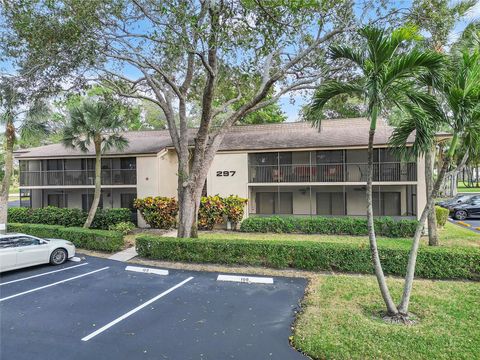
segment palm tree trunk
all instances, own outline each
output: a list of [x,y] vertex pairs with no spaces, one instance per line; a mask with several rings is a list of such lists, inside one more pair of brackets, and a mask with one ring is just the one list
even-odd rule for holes
[[95,167],[95,188],[93,201],[90,209],[85,223],[83,227],[86,228],[90,228],[96,213],[99,204],[101,193],[101,140],[96,139],[95,144],[95,152],[96,156]]
[[398,311],[393,301],[388,288],[379,256],[375,232],[374,226],[373,205],[373,145],[376,127],[377,112],[376,110],[372,113],[371,124],[369,133],[368,148],[368,154],[367,189],[366,193],[367,197],[367,216],[369,240],[371,255],[377,280],[381,293],[383,299],[387,308],[387,313],[391,316],[396,315]]
[[422,213],[415,232],[411,250],[410,251],[402,298],[398,308],[399,312],[404,316],[408,316],[408,310],[415,270],[416,262],[420,239],[429,210],[433,207],[434,199],[437,195],[453,156],[458,142],[458,135],[454,134],[448,154],[443,164],[437,180],[433,188],[432,192],[428,198],[427,203]]
[[13,170],[13,149],[15,141],[15,129],[14,125],[12,121],[8,121],[6,125],[5,134],[6,141],[5,146],[5,171],[0,190],[0,234],[6,233],[6,229],[8,214],[8,203],[10,183]]
[[[435,149],[433,149],[425,154],[425,176],[427,203],[429,202],[432,192],[434,185],[433,173],[433,169],[434,163],[433,164],[434,154]],[[436,217],[435,209],[432,205],[428,213],[428,226],[429,246],[437,246],[438,244],[437,224]]]

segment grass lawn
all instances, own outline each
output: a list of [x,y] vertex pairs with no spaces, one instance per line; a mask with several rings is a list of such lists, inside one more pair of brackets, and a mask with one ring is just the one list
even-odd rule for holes
[[[293,345],[315,359],[478,359],[480,355],[480,283],[469,282],[439,281],[416,280],[412,294],[410,311],[418,317],[419,323],[413,326],[393,325],[384,323],[379,314],[385,309],[374,276],[318,275],[311,280],[310,288],[305,297],[303,311],[298,318],[294,332]],[[402,280],[389,278],[389,282],[394,298],[399,299],[401,292]]]
[[[368,236],[330,235],[316,235],[294,234],[258,233],[228,232],[226,231],[213,231],[211,232],[200,232],[199,237],[202,238],[225,239],[235,239],[270,240],[274,239],[281,240],[303,240],[334,243],[362,243],[368,246]],[[480,248],[480,234],[474,232],[468,229],[447,222],[445,228],[439,231],[440,239],[440,246],[453,247],[475,247]],[[391,246],[405,248],[409,248],[411,243],[411,239],[378,238],[378,242],[379,246]],[[427,245],[428,240],[425,236],[422,240],[422,245]]]
[[458,186],[457,191],[461,193],[466,192],[476,193],[480,193],[480,188],[471,188],[460,186]]

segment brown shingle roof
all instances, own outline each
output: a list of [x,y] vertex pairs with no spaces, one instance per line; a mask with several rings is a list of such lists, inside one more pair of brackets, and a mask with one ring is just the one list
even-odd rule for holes
[[[347,119],[323,120],[321,131],[304,122],[258,125],[235,126],[226,135],[219,149],[225,151],[240,150],[252,150],[317,148],[363,146],[367,146],[368,138],[369,122],[363,118]],[[166,148],[173,147],[168,130],[159,130],[157,131],[144,131],[128,132],[123,135],[129,140],[128,148],[121,152],[113,149],[105,154],[111,155],[150,154],[157,153]],[[65,148],[62,144],[53,144],[17,151],[15,155],[18,158],[62,157],[95,155],[91,149],[86,155],[77,150]],[[393,128],[379,120],[375,137],[375,145],[386,145]],[[196,131],[192,128],[192,138]],[[413,141],[413,136],[408,140]]]

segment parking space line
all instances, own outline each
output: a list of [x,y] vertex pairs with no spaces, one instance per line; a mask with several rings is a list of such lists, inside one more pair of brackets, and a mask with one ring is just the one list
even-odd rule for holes
[[66,267],[61,269],[48,272],[35,275],[27,277],[14,280],[2,283],[0,283],[0,287],[1,286],[13,283],[30,279],[46,275],[63,271],[82,266],[86,265],[89,263],[85,263],[68,267]]
[[193,277],[189,277],[181,282],[142,304],[114,320],[97,330],[86,336],[81,339],[83,341],[87,341],[100,334],[116,324],[127,318],[135,313],[140,310],[173,291],[182,286],[186,283],[193,279]]
[[3,298],[0,298],[0,302],[30,293],[44,289],[50,287],[63,283],[77,279],[86,276],[108,269],[110,267],[105,267],[100,269],[99,269],[73,277],[49,284],[36,288],[19,293]]

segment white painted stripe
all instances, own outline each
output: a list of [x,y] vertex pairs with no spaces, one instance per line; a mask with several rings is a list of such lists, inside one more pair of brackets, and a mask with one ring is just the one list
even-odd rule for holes
[[59,272],[86,265],[89,263],[85,263],[68,267],[66,267],[61,269],[34,275],[27,277],[14,280],[2,283],[0,283],[0,287],[1,286],[13,283],[30,279]]
[[190,277],[185,280],[172,287],[160,294],[128,312],[109,323],[81,339],[83,341],[87,341],[100,334],[116,324],[127,318],[135,313],[140,310],[173,291],[193,279],[193,277]]
[[169,273],[169,271],[167,270],[150,268],[140,267],[130,266],[126,266],[125,270],[128,271],[138,272],[142,273],[162,275],[168,275]]
[[248,283],[269,284],[273,284],[273,278],[267,277],[257,277],[245,276],[225,275],[218,275],[217,280],[218,281],[224,281],[235,282]]
[[63,283],[73,280],[102,271],[107,269],[110,267],[105,267],[100,269],[99,269],[86,273],[70,278],[53,283],[40,287],[36,288],[23,292],[12,295],[4,298],[0,298],[0,302],[13,298],[30,293],[44,289],[50,287]]

